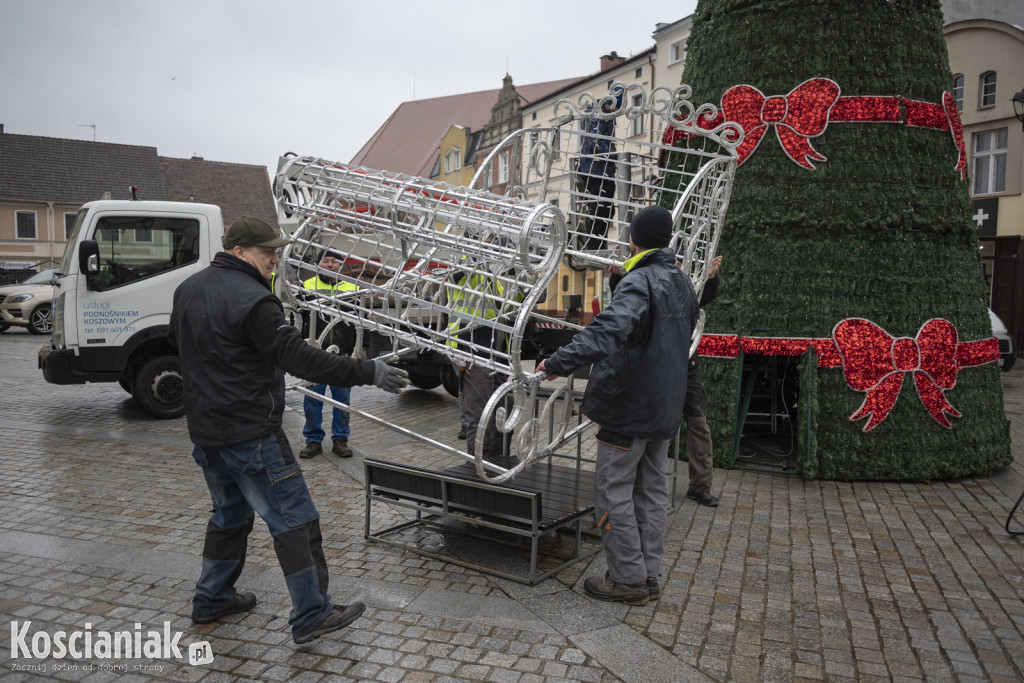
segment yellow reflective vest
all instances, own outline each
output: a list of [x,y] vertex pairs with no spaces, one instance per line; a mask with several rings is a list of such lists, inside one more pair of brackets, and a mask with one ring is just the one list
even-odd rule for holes
[[[451,282],[447,287],[449,308],[453,311],[463,313],[488,320],[496,318],[498,314],[495,298],[500,299],[504,293],[504,288],[496,277],[489,274],[474,272],[467,278],[464,272],[461,276]],[[454,348],[458,347],[458,337],[462,337],[464,341],[471,341],[463,328],[468,324],[463,319],[452,316],[449,321],[447,346]],[[485,327],[474,330],[472,341],[489,347],[502,336]]]
[[[303,286],[306,290],[320,292],[332,296],[348,291],[359,290],[358,286],[346,281],[330,282],[322,279],[319,274],[304,281]],[[336,343],[344,354],[351,353],[355,338],[355,332],[351,325],[343,322],[333,328],[329,338],[324,340],[324,348]],[[329,318],[315,314],[311,311],[303,311],[304,323],[303,335],[309,334],[306,324],[310,324],[317,319],[321,319],[323,326],[330,322]],[[318,336],[321,326],[317,326],[312,333],[314,337]]]

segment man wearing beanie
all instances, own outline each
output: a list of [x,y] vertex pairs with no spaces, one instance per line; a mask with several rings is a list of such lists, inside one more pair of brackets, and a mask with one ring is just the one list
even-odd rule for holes
[[658,578],[664,547],[668,498],[668,486],[665,471],[669,441],[678,431],[685,401],[689,343],[699,310],[693,286],[677,265],[677,254],[668,247],[674,229],[671,214],[662,207],[652,206],[640,210],[630,223],[630,258],[623,264],[626,274],[614,290],[609,306],[570,342],[536,367],[549,378],[568,375],[581,367],[594,363],[582,404],[582,412],[599,426],[595,475],[595,513],[604,542],[608,570],[605,577],[587,577],[584,590],[596,599],[642,605],[661,594]]
[[305,343],[297,328],[285,322],[282,305],[268,283],[279,260],[276,249],[288,243],[267,222],[246,216],[232,223],[221,240],[225,250],[216,254],[210,266],[184,281],[174,293],[168,338],[180,355],[187,422],[195,460],[202,469],[214,506],[207,525],[201,571],[193,599],[192,621],[203,625],[254,608],[256,595],[234,588],[245,564],[248,535],[254,526],[254,510],[258,512],[268,527],[293,605],[289,618],[295,643],[305,643],[349,625],[363,613],[364,604],[333,605],[328,594],[328,575],[317,511],[282,426],[284,402],[284,372],[312,381],[344,386],[373,384],[394,393],[409,383],[404,371],[377,361],[369,361],[328,353]]

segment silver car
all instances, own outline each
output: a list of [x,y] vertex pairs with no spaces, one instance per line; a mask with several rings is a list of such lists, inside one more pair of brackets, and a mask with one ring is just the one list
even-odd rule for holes
[[1009,334],[1007,328],[997,315],[989,308],[989,312],[993,330],[993,336],[998,340],[999,346],[1000,359],[999,364],[1004,372],[1008,371],[1013,367],[1015,360],[1015,348],[1013,339]]
[[52,276],[57,272],[57,268],[50,268],[31,276],[19,284],[0,287],[0,333],[12,326],[27,327],[32,334],[49,334],[52,329],[52,317],[51,313],[53,290],[51,283]]

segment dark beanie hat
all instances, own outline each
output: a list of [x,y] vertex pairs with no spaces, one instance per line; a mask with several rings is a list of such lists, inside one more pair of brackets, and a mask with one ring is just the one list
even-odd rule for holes
[[630,236],[634,244],[645,249],[668,247],[673,231],[673,221],[671,213],[663,207],[657,206],[648,206],[639,211],[630,222]]

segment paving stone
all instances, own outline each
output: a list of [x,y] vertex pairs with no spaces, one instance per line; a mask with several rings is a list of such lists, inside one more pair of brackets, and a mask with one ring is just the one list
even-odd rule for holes
[[[303,462],[304,475],[318,505],[335,600],[364,600],[368,612],[351,627],[299,648],[292,643],[287,621],[290,604],[269,534],[260,521],[249,538],[249,558],[239,585],[259,593],[255,610],[200,627],[188,619],[210,499],[193,462],[183,420],[154,421],[142,415],[117,385],[54,386],[41,382],[34,362],[39,340],[12,330],[0,337],[0,427],[5,435],[0,460],[7,495],[0,525],[0,612],[53,632],[92,624],[94,629],[156,628],[168,619],[186,643],[209,640],[216,662],[203,668],[167,662],[163,678],[175,680],[351,680],[438,681],[630,680],[653,659],[667,658],[664,670],[735,681],[1024,680],[1024,549],[1002,530],[1008,508],[1024,488],[1024,365],[1001,375],[1016,461],[994,476],[941,482],[816,482],[748,470],[715,470],[714,490],[723,503],[713,511],[683,504],[670,518],[660,600],[640,608],[599,603],[582,594],[581,578],[605,571],[600,553],[534,588],[363,540],[364,493],[361,462],[324,458]],[[455,447],[455,401],[440,390],[389,395],[359,386],[352,401],[374,413],[407,421]],[[359,453],[429,467],[449,465],[445,457],[358,415],[353,418],[353,445]],[[297,443],[301,438],[301,397],[288,395],[284,429]],[[583,649],[574,638],[616,627],[635,647],[597,640]],[[384,506],[374,510],[373,524],[397,524],[407,513]],[[9,650],[0,650],[5,681],[24,679],[10,669]],[[458,549],[452,534],[431,532],[422,537]],[[50,672],[57,680],[84,680],[66,672]]]

